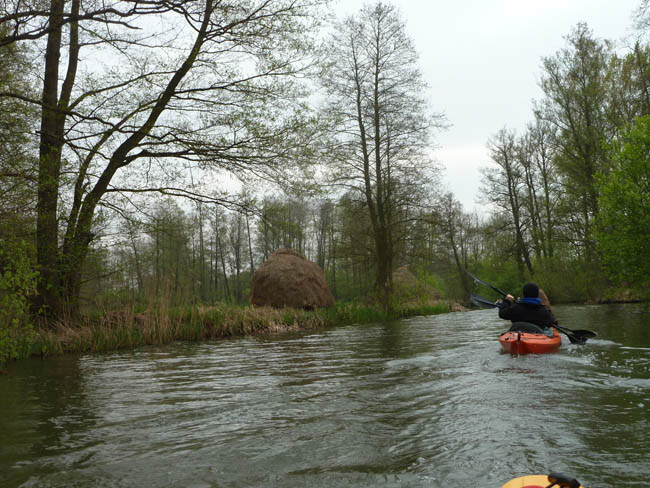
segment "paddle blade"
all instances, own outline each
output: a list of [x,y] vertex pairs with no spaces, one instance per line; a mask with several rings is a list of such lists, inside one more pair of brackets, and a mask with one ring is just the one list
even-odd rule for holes
[[595,332],[587,330],[573,330],[572,333],[577,336],[582,337],[586,338],[584,339],[597,337],[597,335]]
[[570,342],[573,344],[577,344],[582,345],[586,344],[586,339],[580,338],[569,333],[564,332],[564,334],[568,337]]
[[498,308],[498,305],[484,298],[474,294],[471,294],[470,299],[471,303],[479,307],[484,308]]
[[586,344],[587,340],[597,336],[597,334],[591,331],[585,330],[573,330],[571,334],[575,340],[571,340],[571,336],[569,338],[572,343],[581,344]]
[[587,341],[587,339],[592,338],[598,336],[595,332],[587,330],[575,330],[569,329],[555,324],[555,328],[566,335],[569,339],[571,343],[576,344],[584,345]]

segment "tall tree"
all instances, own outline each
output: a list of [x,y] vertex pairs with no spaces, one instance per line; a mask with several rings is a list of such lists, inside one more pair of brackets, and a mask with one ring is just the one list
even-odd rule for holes
[[635,124],[630,128],[616,153],[614,169],[608,176],[602,175],[599,180],[600,188],[599,202],[603,209],[599,216],[598,227],[599,241],[610,276],[617,282],[626,282],[628,286],[639,289],[647,295],[650,288],[650,248],[648,244],[650,237],[650,154],[650,116],[643,116],[636,119]]
[[[28,100],[41,109],[40,148],[38,178],[37,252],[41,275],[39,286],[40,302],[50,314],[57,315],[65,305],[75,309],[83,262],[94,239],[93,223],[98,207],[109,201],[112,192],[156,190],[188,195],[178,170],[192,164],[238,172],[249,171],[270,177],[281,173],[303,145],[297,142],[303,122],[298,118],[300,93],[291,76],[307,66],[312,52],[308,39],[319,19],[315,14],[326,0],[299,2],[292,0],[160,1],[144,2],[127,0],[110,5],[82,0],[51,0],[44,5],[38,0],[4,2],[6,11],[0,14],[1,45],[25,42],[43,43],[42,95],[39,101],[23,93],[10,93],[12,97]],[[62,207],[68,214],[62,219],[58,212]],[[150,169],[159,164],[159,173]]]
[[441,200],[440,210],[442,234],[446,240],[446,246],[450,251],[453,257],[453,261],[465,296],[469,295],[471,291],[471,283],[465,270],[468,268],[467,255],[468,255],[466,238],[467,230],[467,222],[466,216],[463,212],[460,202],[456,201],[451,193],[447,193]]
[[[395,7],[381,1],[364,7],[357,14],[339,23],[331,37],[327,54],[329,65],[321,80],[329,98],[324,110],[332,117],[336,147],[330,153],[331,182],[345,188],[364,202],[370,221],[374,243],[375,289],[380,300],[387,308],[393,266],[396,224],[402,217],[400,206],[414,204],[420,190],[433,179],[430,171],[434,166],[429,156],[432,131],[443,126],[443,116],[432,113],[425,100],[426,86],[417,64],[418,57],[412,41],[407,34],[405,25]],[[398,200],[406,195],[398,190],[409,184],[411,201]]]
[[566,208],[570,211],[572,220],[579,225],[577,238],[588,261],[595,259],[595,242],[593,232],[593,222],[598,213],[598,198],[596,175],[608,168],[608,156],[605,147],[615,133],[607,117],[607,93],[606,76],[611,54],[611,44],[595,38],[586,24],[578,24],[567,38],[568,46],[552,56],[543,59],[544,74],[541,83],[545,96],[537,110],[539,117],[556,127],[557,131],[556,165],[562,179],[566,194],[569,199]]
[[[530,197],[535,199],[530,206],[532,211],[536,212],[537,233],[535,237],[536,247],[544,258],[552,258],[554,254],[556,234],[555,228],[557,224],[556,208],[560,190],[559,190],[555,165],[555,154],[553,142],[555,138],[554,126],[537,118],[534,122],[528,125],[525,139],[530,150],[530,164],[526,171],[530,181]],[[533,190],[533,186],[537,187],[538,191]],[[535,197],[531,196],[535,192]]]
[[615,127],[620,128],[630,125],[637,116],[650,114],[650,46],[643,45],[638,40],[631,51],[622,55],[615,53],[611,56],[607,74],[607,94],[608,118]]
[[237,303],[241,303],[243,298],[243,291],[242,274],[245,256],[244,255],[244,218],[241,212],[232,212],[228,224],[228,236],[230,247],[231,269],[235,271],[234,292],[234,298]]
[[525,212],[524,202],[526,189],[525,170],[521,162],[521,145],[517,140],[514,132],[502,128],[488,143],[491,160],[496,164],[496,168],[487,167],[482,170],[485,177],[483,187],[486,198],[506,213],[511,224],[510,228],[514,237],[513,250],[519,270],[520,277],[523,282],[526,268],[531,276],[534,272],[526,239],[528,216]]
[[213,224],[214,240],[215,247],[214,248],[215,274],[214,279],[215,288],[218,292],[219,267],[221,271],[224,284],[223,287],[223,294],[225,301],[229,302],[231,296],[227,270],[226,265],[226,258],[225,247],[227,228],[226,229],[225,217],[218,207],[215,208]]
[[[29,55],[24,46],[14,45],[0,46],[0,233],[4,244],[13,239],[32,241],[32,236],[34,225],[36,162],[37,147],[30,139],[36,129],[37,111],[23,99],[6,96],[14,90],[27,94],[33,91],[28,75],[30,71]],[[0,37],[6,32],[6,27],[0,27]]]

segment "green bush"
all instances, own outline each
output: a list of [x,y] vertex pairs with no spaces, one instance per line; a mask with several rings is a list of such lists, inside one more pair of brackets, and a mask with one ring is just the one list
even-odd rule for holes
[[598,181],[600,194],[598,202],[600,207],[597,236],[608,275],[616,284],[626,284],[639,290],[644,290],[646,295],[650,295],[650,245],[650,171],[650,116],[638,117],[621,140],[620,147],[614,150],[614,160],[611,172],[600,175]]
[[35,336],[29,310],[29,298],[36,293],[37,275],[30,263],[28,246],[23,242],[16,244],[0,241],[0,367],[4,366],[9,360],[20,358],[29,355]]

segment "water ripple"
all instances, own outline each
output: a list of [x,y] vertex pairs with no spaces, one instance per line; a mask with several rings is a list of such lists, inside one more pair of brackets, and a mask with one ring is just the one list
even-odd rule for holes
[[[0,484],[10,486],[187,486],[198,487],[313,486],[475,486],[499,486],[508,479],[529,472],[561,470],[573,473],[585,484],[602,487],[645,486],[650,448],[650,343],[643,341],[642,314],[630,314],[618,308],[557,308],[559,317],[578,328],[590,328],[596,311],[607,311],[608,323],[600,316],[599,338],[582,347],[565,342],[557,354],[524,356],[501,354],[496,338],[505,327],[492,310],[460,313],[271,338],[250,338],[202,344],[186,344],[77,358],[61,358],[27,364],[4,380],[0,409],[7,441],[0,450]],[[612,328],[618,319],[625,321],[624,333]]]

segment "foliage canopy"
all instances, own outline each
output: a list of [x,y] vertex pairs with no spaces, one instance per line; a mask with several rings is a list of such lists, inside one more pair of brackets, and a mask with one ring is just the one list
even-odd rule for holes
[[608,175],[601,175],[599,179],[600,195],[599,204],[601,208],[598,235],[607,269],[611,276],[619,282],[624,281],[637,288],[647,290],[650,284],[650,116],[642,116],[637,119],[623,138],[619,150],[614,152],[614,167]]

